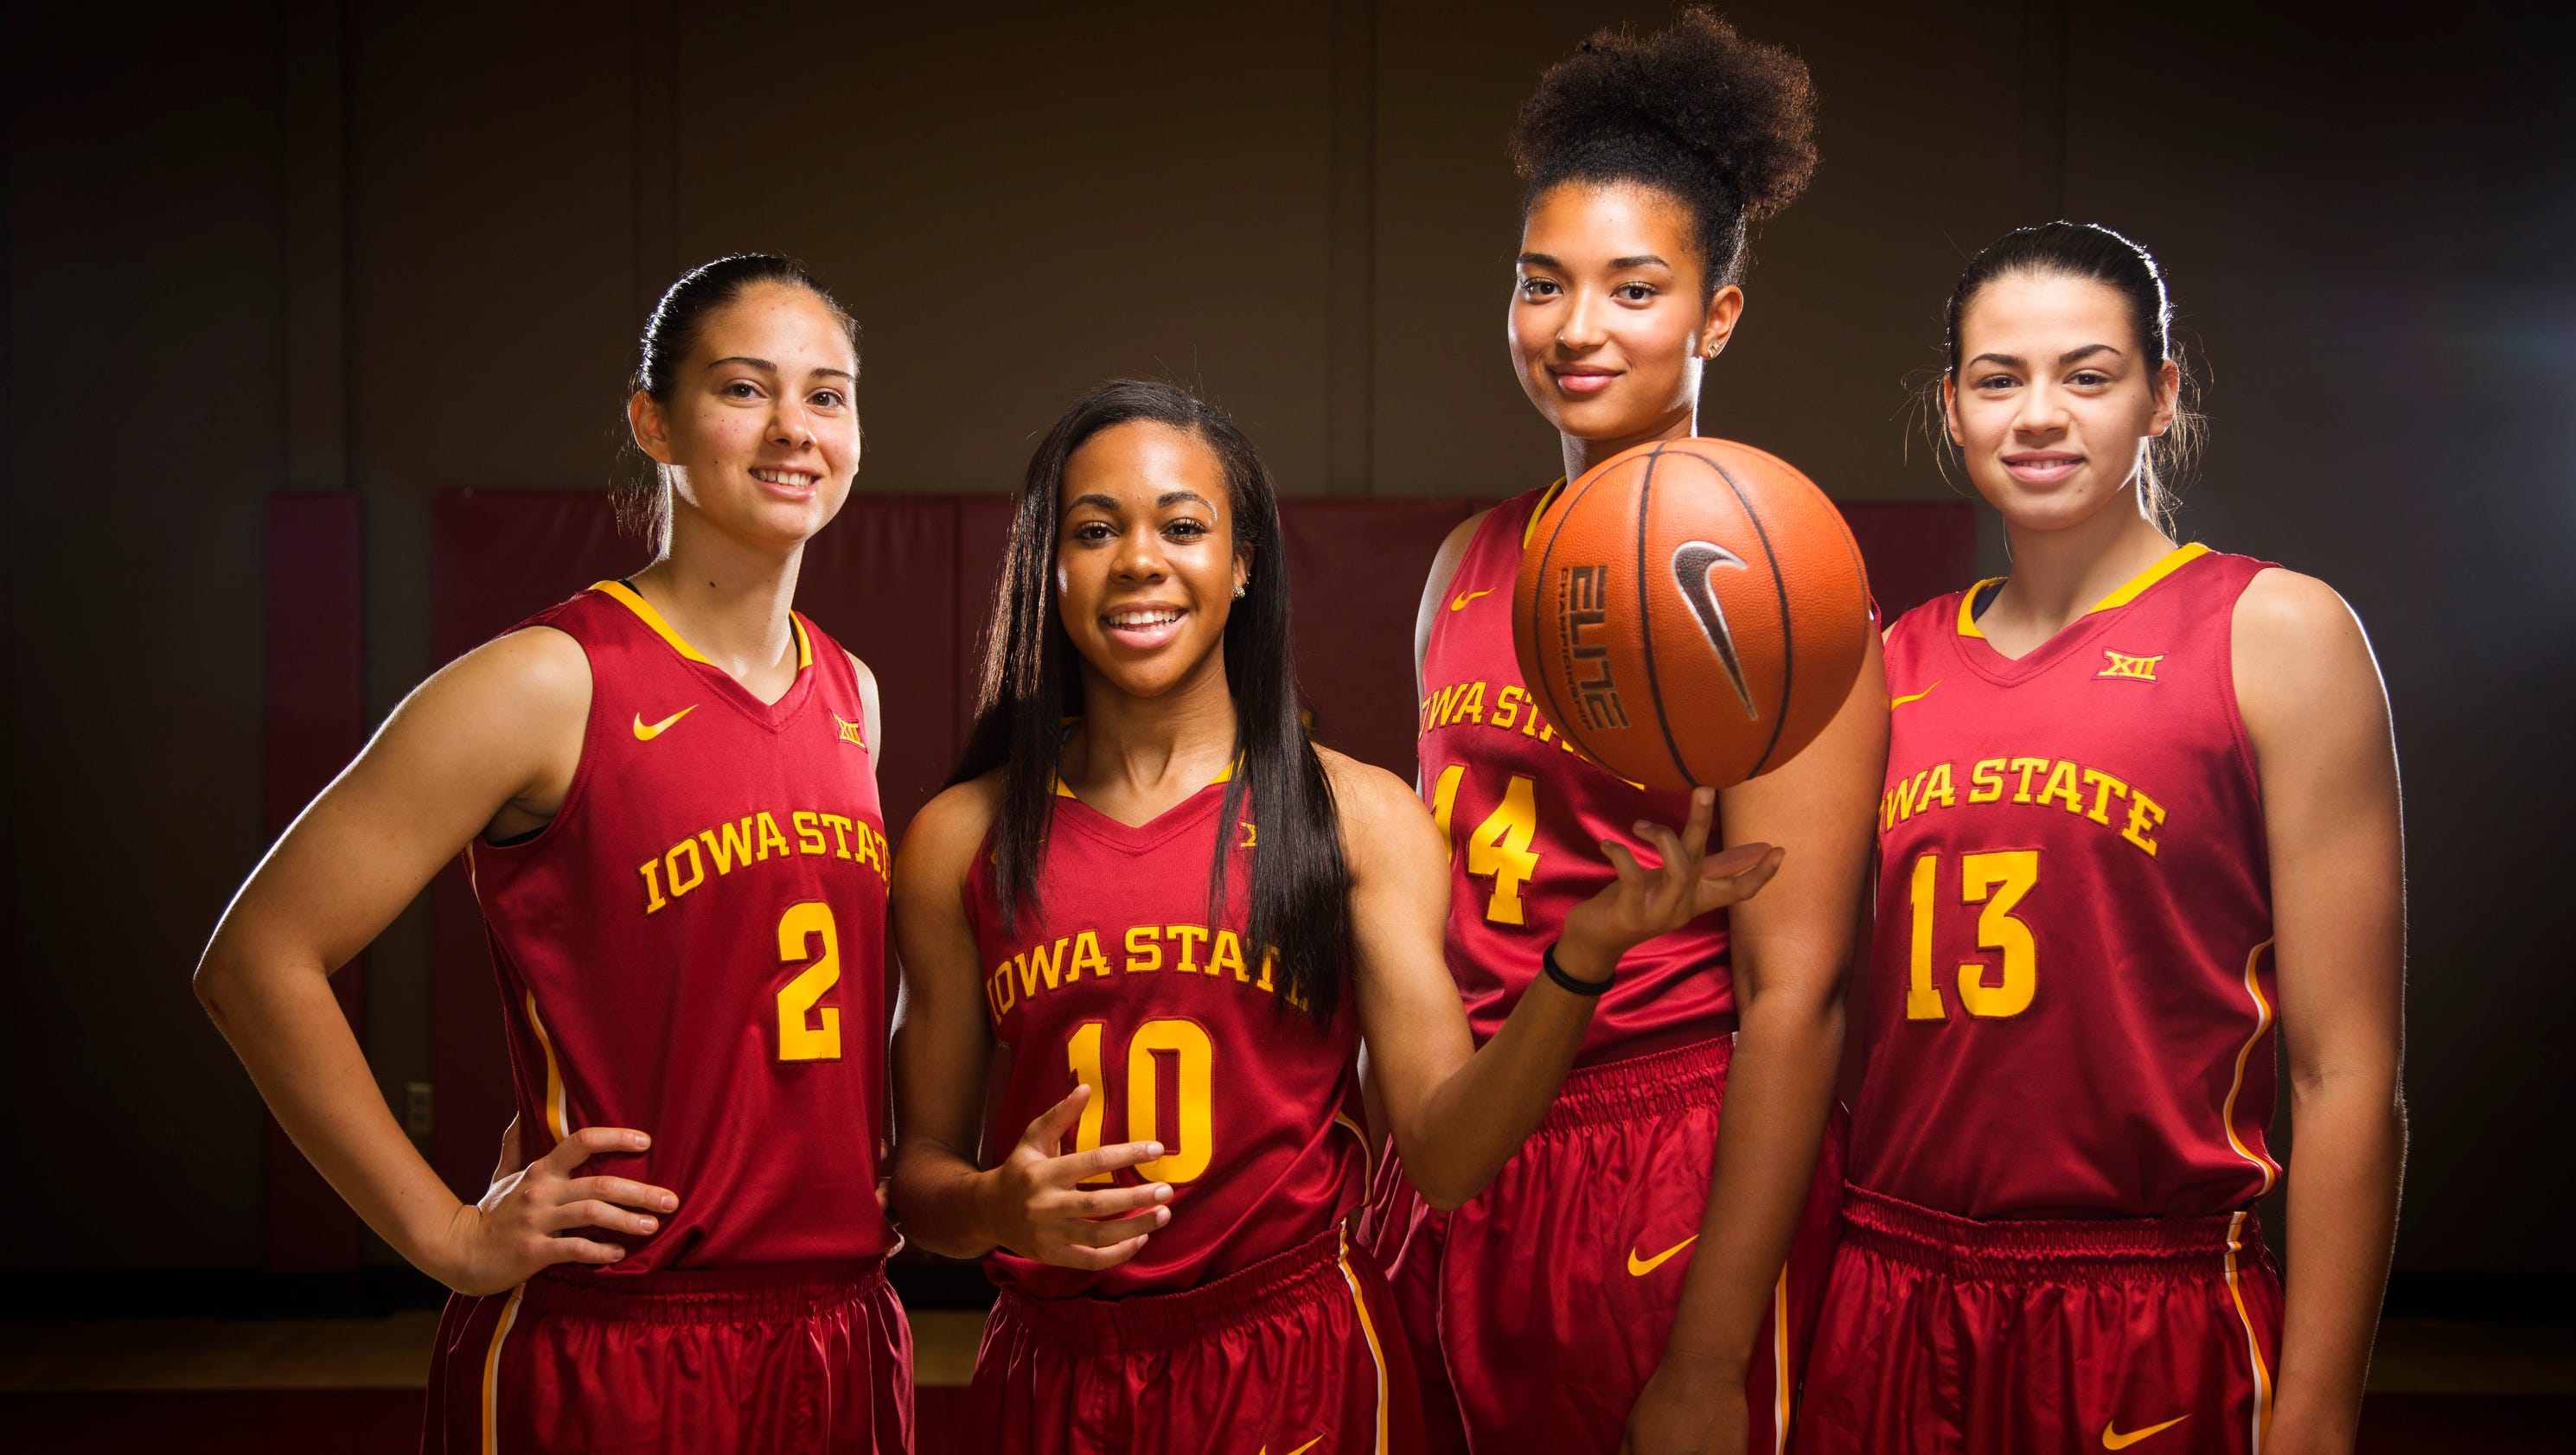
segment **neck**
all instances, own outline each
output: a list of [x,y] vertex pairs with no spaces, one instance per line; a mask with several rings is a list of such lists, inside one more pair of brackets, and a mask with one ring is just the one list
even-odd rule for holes
[[682,637],[721,669],[746,683],[776,669],[782,662],[793,668],[797,650],[790,618],[801,563],[802,543],[782,554],[754,549],[713,529],[685,507],[675,508],[663,554],[632,578],[636,586]]
[[2126,493],[2084,520],[2062,528],[2043,530],[2006,524],[2012,560],[2011,574],[1991,610],[2009,613],[2008,619],[2050,636],[2083,615],[2104,598],[2175,548],[2175,543],[2137,508],[2134,496]]
[[1569,482],[1578,479],[1594,466],[1630,448],[1646,443],[1690,437],[1696,433],[1696,395],[1691,403],[1635,434],[1609,439],[1592,439],[1561,432],[1560,441],[1566,477]]
[[1221,642],[1178,686],[1149,699],[1122,693],[1086,662],[1082,668],[1085,681],[1084,717],[1064,756],[1062,776],[1079,790],[1156,797],[1194,792],[1214,779],[1233,759],[1239,718],[1226,680]]

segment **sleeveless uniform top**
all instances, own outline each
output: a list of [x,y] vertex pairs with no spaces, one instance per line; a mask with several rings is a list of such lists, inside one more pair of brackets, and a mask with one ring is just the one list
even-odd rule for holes
[[[1606,838],[1644,849],[1630,827],[1639,818],[1680,827],[1689,815],[1688,794],[1643,789],[1577,756],[1541,714],[1518,669],[1510,618],[1521,553],[1529,528],[1563,482],[1497,505],[1477,527],[1428,636],[1419,717],[1419,786],[1453,849],[1446,953],[1479,1046],[1496,1033],[1541,968],[1542,952],[1560,936],[1567,913],[1617,878],[1598,845]],[[1733,1029],[1726,920],[1721,910],[1628,952],[1593,1017],[1577,1065],[1623,1059],[1713,1037]]]
[[[999,1249],[985,1259],[990,1278],[1036,1298],[1115,1297],[1187,1290],[1298,1247],[1358,1207],[1369,1180],[1356,1068],[1356,996],[1346,985],[1330,1027],[1322,1028],[1274,982],[1271,961],[1244,942],[1257,830],[1248,803],[1235,824],[1218,825],[1225,791],[1222,778],[1143,826],[1127,826],[1060,788],[1038,880],[1039,909],[1020,904],[1011,934],[1003,932],[993,891],[989,834],[965,885],[966,909],[986,971],[984,989],[995,1037],[1010,1049],[1008,1075],[988,1145],[1006,1149],[1078,1083],[1096,1089],[1062,1148],[1067,1153],[1133,1140],[1159,1140],[1164,1157],[1101,1177],[1096,1186],[1171,1183],[1171,1219],[1130,1262],[1097,1272],[1046,1265]],[[1231,842],[1224,911],[1210,923],[1212,856],[1221,827]]]
[[2267,849],[2256,766],[2233,692],[2232,608],[2265,561],[2182,546],[2028,655],[2008,660],[1985,642],[1973,619],[1992,582],[1924,604],[1895,623],[1885,643],[1892,721],[1867,1013],[1866,1073],[1851,1137],[1852,1181],[1873,1191],[1966,1218],[2197,1217],[2244,1209],[2281,1175],[2264,1144],[2274,1104],[2274,1001]]
[[614,1236],[631,1256],[595,1277],[664,1270],[869,1259],[896,1244],[874,1196],[884,1124],[887,849],[857,676],[842,648],[798,616],[799,675],[777,704],[764,704],[688,645],[628,586],[608,581],[524,622],[570,635],[588,656],[593,690],[578,768],[559,812],[540,833],[503,846],[477,840],[466,855],[502,988],[523,1148],[532,1163],[583,1125],[635,1127],[653,1138],[645,1154],[595,1157],[587,1171],[670,1187],[680,1204],[652,1237]]

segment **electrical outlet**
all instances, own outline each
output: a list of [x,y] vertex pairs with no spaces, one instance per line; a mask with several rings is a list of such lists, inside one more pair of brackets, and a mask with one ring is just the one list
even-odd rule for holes
[[433,1135],[434,1089],[432,1083],[415,1081],[406,1083],[405,1111],[404,1118],[406,1132],[412,1137],[423,1138]]

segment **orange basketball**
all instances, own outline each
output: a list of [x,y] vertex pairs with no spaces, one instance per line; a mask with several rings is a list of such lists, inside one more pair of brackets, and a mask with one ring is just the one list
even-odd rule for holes
[[1838,510],[1808,477],[1769,453],[1720,439],[1687,438],[1639,446],[1610,458],[1568,485],[1537,520],[1524,550],[1514,600],[1514,635],[1521,669],[1547,720],[1593,761],[1630,780],[1665,789],[1730,786],[1786,763],[1819,734],[1847,697],[1862,662],[1871,628],[1863,560]]

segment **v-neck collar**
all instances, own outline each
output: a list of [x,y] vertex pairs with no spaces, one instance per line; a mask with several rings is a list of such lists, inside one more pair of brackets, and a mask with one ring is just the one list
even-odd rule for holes
[[1977,582],[1961,596],[1954,641],[1960,656],[1970,668],[1995,681],[2008,684],[2032,676],[2077,650],[2108,625],[2107,614],[2130,604],[2192,562],[2210,553],[2207,546],[2197,542],[2179,546],[2102,598],[2077,619],[2019,657],[2007,657],[1993,647],[1976,624],[1979,602],[1993,588],[1998,588],[2009,578],[1991,578]]
[[743,715],[772,733],[783,731],[801,709],[812,688],[814,652],[811,637],[800,614],[791,611],[790,617],[798,648],[798,669],[793,683],[775,703],[765,703],[685,639],[639,592],[623,580],[602,580],[590,588],[622,605],[696,671],[721,698]]

